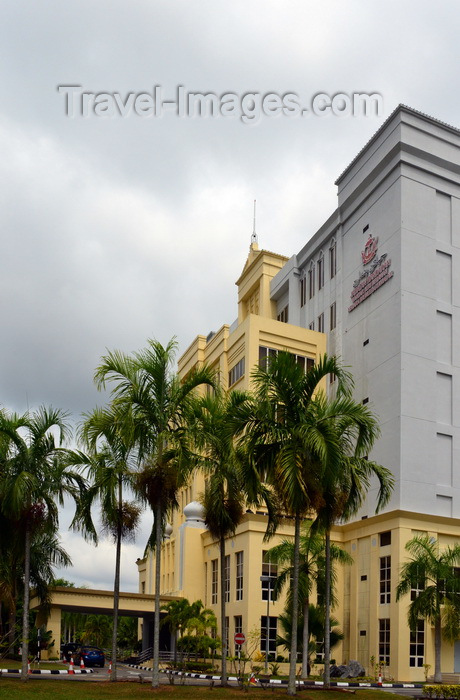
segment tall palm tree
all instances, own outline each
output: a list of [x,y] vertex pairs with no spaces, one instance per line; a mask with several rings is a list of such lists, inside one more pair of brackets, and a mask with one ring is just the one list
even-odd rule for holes
[[378,483],[378,489],[375,510],[376,514],[384,507],[390,498],[394,482],[391,471],[367,458],[379,434],[377,420],[368,407],[354,401],[350,394],[353,385],[350,379],[349,391],[329,402],[323,394],[318,395],[316,403],[321,420],[328,422],[330,428],[335,434],[335,438],[338,449],[330,451],[325,457],[322,478],[322,501],[317,509],[316,527],[325,532],[325,650],[324,683],[327,688],[330,683],[330,633],[331,585],[331,529],[338,520],[346,520],[355,515],[363,503],[374,477]]
[[426,535],[419,535],[410,540],[405,547],[411,556],[410,560],[404,563],[401,569],[399,583],[396,590],[397,601],[413,589],[417,589],[417,593],[410,603],[408,611],[408,622],[411,630],[415,630],[419,619],[424,618],[434,625],[435,635],[435,665],[434,682],[442,683],[441,660],[442,632],[450,642],[458,638],[460,617],[460,578],[457,573],[460,562],[460,545],[450,546],[440,552],[439,543]]
[[105,531],[112,536],[116,545],[114,587],[112,644],[112,668],[111,681],[117,681],[117,670],[116,666],[121,554],[122,540],[133,536],[138,523],[141,510],[135,503],[124,500],[124,490],[133,485],[134,475],[131,465],[131,455],[134,447],[130,422],[112,405],[105,408],[95,408],[86,418],[80,430],[80,438],[88,452],[73,452],[71,459],[73,464],[86,468],[90,482],[90,487],[81,503],[73,522],[74,528],[82,529],[86,537],[97,543],[98,537],[91,516],[91,507],[96,500],[100,501],[102,523]]
[[[256,369],[251,373],[255,395],[242,406],[232,425],[249,455],[254,474],[267,483],[278,496],[283,512],[294,518],[294,546],[292,592],[292,608],[293,630],[297,629],[299,590],[300,546],[300,527],[302,519],[320,508],[323,497],[322,477],[325,463],[339,460],[341,445],[331,421],[324,419],[324,403],[318,403],[319,389],[321,384],[331,373],[338,379],[338,396],[350,391],[350,378],[333,357],[322,356],[317,364],[305,373],[303,367],[296,363],[294,356],[286,352],[280,352],[268,365]],[[295,695],[296,689],[297,637],[293,634],[290,663],[288,694]]]
[[192,371],[182,382],[172,370],[177,344],[173,339],[165,347],[156,341],[150,340],[147,348],[129,355],[116,351],[104,356],[95,374],[96,384],[100,389],[112,384],[112,397],[117,410],[132,417],[133,436],[141,469],[137,479],[137,488],[140,495],[149,505],[154,515],[154,529],[149,543],[155,547],[155,596],[152,687],[159,687],[160,582],[161,578],[160,550],[167,509],[177,506],[176,494],[186,480],[195,463],[194,455],[190,448],[189,435],[185,418],[196,388],[203,384],[213,384],[212,372],[205,368]]
[[79,474],[68,469],[63,459],[65,451],[59,447],[69,436],[67,416],[63,411],[42,407],[33,412],[24,415],[0,413],[0,442],[2,469],[3,474],[0,483],[0,502],[3,515],[23,530],[24,542],[24,588],[22,637],[22,679],[27,680],[29,624],[29,596],[31,561],[30,557],[33,532],[56,533],[58,523],[58,504],[63,505],[64,495],[69,494],[76,499],[84,488],[84,481]]
[[225,586],[225,544],[227,539],[235,534],[236,530],[242,519],[245,511],[245,493],[243,475],[239,465],[233,438],[228,429],[228,424],[235,412],[235,408],[247,399],[247,395],[240,392],[225,393],[218,387],[214,393],[201,398],[196,405],[193,422],[194,436],[201,453],[200,466],[204,471],[206,479],[205,490],[200,499],[204,507],[204,519],[211,536],[219,543],[220,573],[220,618],[222,645],[221,685],[227,685],[227,640]]
[[[309,623],[310,597],[314,584],[319,595],[324,593],[323,585],[325,578],[325,535],[311,529],[311,523],[306,523],[301,533],[300,546],[299,591],[299,601],[302,601],[303,632],[302,637],[302,677],[308,676],[309,642],[310,634]],[[278,574],[274,588],[275,594],[282,590],[286,584],[289,584],[293,573],[292,566],[294,551],[294,542],[289,539],[284,539],[280,544],[269,550],[268,555],[271,561],[280,565],[285,565],[282,571]],[[352,557],[339,546],[331,544],[331,556],[332,560],[345,565],[351,565],[353,561]],[[289,610],[292,603],[291,588],[288,590],[287,607]],[[334,569],[331,576],[334,582]]]

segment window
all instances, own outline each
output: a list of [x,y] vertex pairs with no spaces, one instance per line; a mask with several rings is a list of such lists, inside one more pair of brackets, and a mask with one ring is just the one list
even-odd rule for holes
[[145,581],[141,582],[141,593],[144,594],[145,594]]
[[212,568],[211,577],[212,575],[211,582],[211,604],[217,604],[218,586],[218,560],[216,559],[211,561]]
[[[274,655],[276,654],[277,622],[277,617],[273,616],[269,616],[268,621],[269,621],[268,628],[268,649],[269,655],[273,654]],[[267,649],[267,616],[261,616],[261,638],[260,647],[261,653],[265,654]]]
[[[278,350],[271,348],[263,346],[259,346],[259,367],[266,369],[268,366],[270,359],[277,356]],[[298,364],[307,372],[315,363],[314,359],[292,353],[289,353],[292,357],[294,361]]]
[[380,557],[380,603],[383,604],[390,603],[391,593],[391,556]]
[[424,649],[425,627],[424,620],[418,620],[415,631],[410,631],[410,648],[409,663],[410,667],[415,667],[419,668],[423,667],[424,659]]
[[330,247],[329,251],[330,271],[330,278],[332,279],[335,277],[336,273],[336,244],[335,240],[333,240]]
[[224,573],[225,579],[224,584],[225,602],[230,602],[230,555],[226,555],[224,565]]
[[278,351],[274,349],[262,346],[259,346],[259,367],[266,369],[268,368],[269,362],[271,358],[276,357]]
[[317,262],[318,282],[318,290],[322,289],[324,285],[324,259],[323,254],[321,254]]
[[305,274],[301,277],[300,282],[300,304],[302,308],[306,303],[307,293],[307,280]]
[[236,553],[236,601],[243,600],[243,551],[241,551]]
[[382,663],[386,665],[390,665],[390,619],[379,619],[379,663]]
[[330,373],[330,384],[331,384],[335,383],[336,379],[336,375],[334,373]]
[[277,320],[281,322],[288,323],[288,305],[286,305],[280,312],[277,316]]
[[424,573],[422,569],[416,572],[418,574],[415,579],[411,583],[411,591],[410,593],[411,601],[413,601],[424,591],[425,587],[425,578]]
[[207,561],[204,565],[204,573],[205,589],[204,593],[205,603],[205,607],[208,603],[208,566]]
[[308,277],[309,295],[309,299],[310,299],[314,296],[315,290],[315,269],[313,264],[312,263],[308,272]]
[[313,320],[309,325],[309,329],[314,331],[315,329],[315,324]]
[[323,313],[318,316],[318,331],[320,332],[324,332],[324,313]]
[[229,654],[229,617],[225,617],[225,634],[226,646],[227,654]]
[[380,546],[386,546],[391,544],[391,531],[387,531],[379,534],[380,544]]
[[265,580],[261,581],[262,595],[262,600],[267,601],[268,597],[270,601],[274,601],[273,591],[274,583],[277,577],[278,571],[277,564],[271,563],[268,558],[268,552],[263,550],[262,555],[262,576],[271,578],[269,580]]
[[367,397],[362,400],[362,404],[365,405],[369,403],[369,397]]
[[240,378],[244,376],[245,370],[245,359],[244,357],[229,371],[228,380],[228,385],[229,387],[236,383]]
[[316,642],[316,654],[315,663],[320,663],[320,664],[324,663],[324,654],[325,656],[324,647],[324,639],[317,639]]
[[243,631],[242,615],[237,615],[239,616],[234,616],[234,622],[235,634],[240,633]]
[[334,302],[330,307],[330,329],[331,331],[335,329],[336,327],[336,302]]

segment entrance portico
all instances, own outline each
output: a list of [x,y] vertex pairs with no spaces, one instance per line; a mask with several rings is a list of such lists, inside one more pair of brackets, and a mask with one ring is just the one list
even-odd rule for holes
[[[45,624],[48,630],[52,630],[52,639],[54,646],[49,650],[43,650],[42,655],[43,659],[60,655],[61,625],[61,612],[68,612],[113,615],[113,591],[93,589],[83,589],[68,587],[55,587],[50,589],[51,603],[48,617],[44,612],[39,612],[37,619],[37,625]],[[142,618],[142,650],[152,646],[153,637],[154,595],[148,594],[120,592],[119,603],[119,616],[128,616]],[[165,650],[171,649],[171,637],[168,629],[164,628],[160,633],[160,649]],[[40,605],[39,597],[35,596],[31,598],[30,609],[38,609]],[[161,595],[161,604],[178,599],[177,597]]]

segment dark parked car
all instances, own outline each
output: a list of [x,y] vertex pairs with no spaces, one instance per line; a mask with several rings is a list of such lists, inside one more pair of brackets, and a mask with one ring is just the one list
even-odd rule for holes
[[74,661],[76,665],[80,665],[82,659],[85,666],[97,666],[104,667],[105,663],[105,655],[102,649],[92,646],[80,646],[74,656]]
[[61,644],[61,654],[66,661],[69,662],[72,655],[75,660],[75,653],[81,645],[75,642],[71,643]]

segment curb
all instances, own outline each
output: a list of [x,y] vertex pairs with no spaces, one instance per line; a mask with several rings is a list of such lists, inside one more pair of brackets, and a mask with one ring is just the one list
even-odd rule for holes
[[[68,670],[64,669],[44,669],[42,670],[36,669],[30,671],[30,675],[69,675]],[[21,669],[0,669],[0,676],[7,674],[14,674],[21,675]],[[74,674],[83,674],[94,673],[93,669],[78,669],[74,671]]]
[[[390,683],[366,682],[330,681],[330,687],[371,688],[422,688],[424,684],[410,683]],[[218,675],[213,675],[176,671],[167,671],[161,668],[159,673],[178,675],[196,679],[209,680],[219,680],[222,678]],[[322,687],[325,683],[322,681],[296,681],[296,686],[312,687],[310,686]],[[289,681],[278,679],[268,680],[269,685],[287,685]],[[128,664],[129,667],[137,669],[151,672],[152,668],[138,665]],[[238,681],[238,677],[234,676],[228,676],[228,681]],[[256,676],[255,680],[261,682]]]

